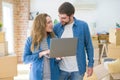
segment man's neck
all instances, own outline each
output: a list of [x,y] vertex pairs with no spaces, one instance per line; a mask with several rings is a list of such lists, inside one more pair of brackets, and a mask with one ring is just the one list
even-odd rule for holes
[[69,20],[71,21],[67,24],[70,24],[74,22],[74,18],[73,17]]

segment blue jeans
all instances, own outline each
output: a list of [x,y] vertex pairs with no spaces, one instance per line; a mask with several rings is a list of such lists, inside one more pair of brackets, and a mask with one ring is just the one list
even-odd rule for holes
[[83,80],[84,74],[82,75],[80,75],[78,71],[74,72],[70,72],[62,71],[61,69],[60,74],[60,79],[58,80]]

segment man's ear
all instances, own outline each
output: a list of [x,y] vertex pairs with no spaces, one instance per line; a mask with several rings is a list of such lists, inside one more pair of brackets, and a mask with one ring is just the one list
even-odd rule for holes
[[74,17],[74,14],[73,14],[69,17],[72,18]]

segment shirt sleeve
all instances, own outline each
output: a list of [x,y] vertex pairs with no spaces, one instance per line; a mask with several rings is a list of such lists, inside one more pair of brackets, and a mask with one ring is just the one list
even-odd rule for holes
[[87,55],[88,61],[88,67],[93,67],[94,62],[93,57],[94,59],[94,52],[91,38],[90,32],[88,26],[88,24],[86,22],[85,25],[84,30],[85,34],[84,32],[85,38],[84,37],[85,41],[84,39],[85,45],[85,47]]
[[33,53],[32,52],[30,48],[31,46],[32,41],[31,43],[31,38],[29,37],[26,41],[24,49],[23,58],[23,62],[26,63],[30,63],[35,61],[39,59],[39,52]]

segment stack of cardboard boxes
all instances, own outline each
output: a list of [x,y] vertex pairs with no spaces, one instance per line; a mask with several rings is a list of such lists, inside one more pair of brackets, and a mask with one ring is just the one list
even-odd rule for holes
[[108,45],[108,52],[107,56],[111,58],[118,59],[116,58],[120,58],[120,29],[118,28],[114,29],[111,29],[110,31],[110,35],[109,40],[111,44]]
[[[110,71],[110,66],[107,65],[116,66],[116,62],[117,59],[120,59],[120,29],[111,29],[109,33],[109,40],[107,40],[108,38],[108,36],[102,35],[99,36],[98,40],[101,41],[99,40],[104,40],[105,38],[106,42],[103,43],[109,43],[110,41],[110,44],[108,44],[108,48],[107,57],[102,59],[104,59],[104,61],[102,61],[102,63],[94,67],[94,72],[97,78],[96,80],[120,80],[120,72],[118,73],[111,73],[111,70],[118,69],[120,70],[118,65],[117,66],[118,66],[118,68],[114,68],[113,66]],[[120,66],[120,64],[118,61],[117,65],[118,64],[119,64]],[[115,63],[114,61],[115,59]]]
[[7,55],[8,53],[8,44],[6,40],[5,42],[5,32],[0,32],[0,57],[3,56]]
[[8,43],[9,42],[5,41],[5,32],[0,32],[0,80],[14,80],[14,76],[18,75],[17,74],[17,56],[15,55],[8,55]]
[[[115,29],[112,29],[110,30],[110,36],[109,37],[110,44],[108,45],[108,53],[107,56],[108,58],[115,59],[117,60],[120,59],[120,28],[115,28]],[[112,80],[116,79],[115,80],[117,79],[117,80],[120,80],[120,72],[118,72],[113,74],[113,73],[110,73],[111,75]],[[115,61],[113,63],[111,62],[111,65],[116,65],[116,61]],[[120,70],[119,67],[115,69],[118,69],[117,71],[119,71]],[[109,70],[114,69],[114,67],[110,69],[109,67]],[[120,63],[117,64],[118,67],[118,64],[120,65]],[[110,71],[109,72],[110,72]]]
[[[112,60],[120,59],[120,29],[114,29],[110,30],[110,32],[109,36],[107,35],[102,35],[98,36],[99,38],[98,39],[100,44],[101,42],[102,41],[106,40],[106,41],[102,43],[109,43],[110,41],[110,44],[108,44],[108,48],[107,57],[103,59],[111,59],[109,60],[114,59]],[[97,65],[94,67],[94,71],[92,76],[87,78],[88,77],[84,77],[84,80],[120,80],[120,72],[118,73],[113,73],[115,74],[111,73],[110,72],[108,65],[108,64],[113,62],[108,61],[110,62],[102,62],[101,64]],[[94,52],[96,48],[95,45],[96,42],[94,38],[93,42],[94,48]],[[118,69],[120,68],[115,68]],[[108,39],[109,37],[109,41]]]
[[[94,47],[94,60],[95,62],[94,62],[95,64],[94,64],[94,68],[93,69],[94,69],[93,75],[91,77],[87,77],[87,75],[85,73],[84,80],[110,80],[110,78],[109,78],[109,74],[106,68],[104,67],[104,64],[99,64],[100,54],[99,54],[99,44],[100,44],[99,39],[101,40],[105,40],[106,38],[105,37],[106,35],[101,35],[100,38],[98,38],[98,35],[94,35],[94,36],[92,36],[92,43],[93,43],[93,47]],[[107,36],[107,37],[109,37]],[[96,61],[98,61],[96,62]],[[97,63],[97,64],[96,64]]]

